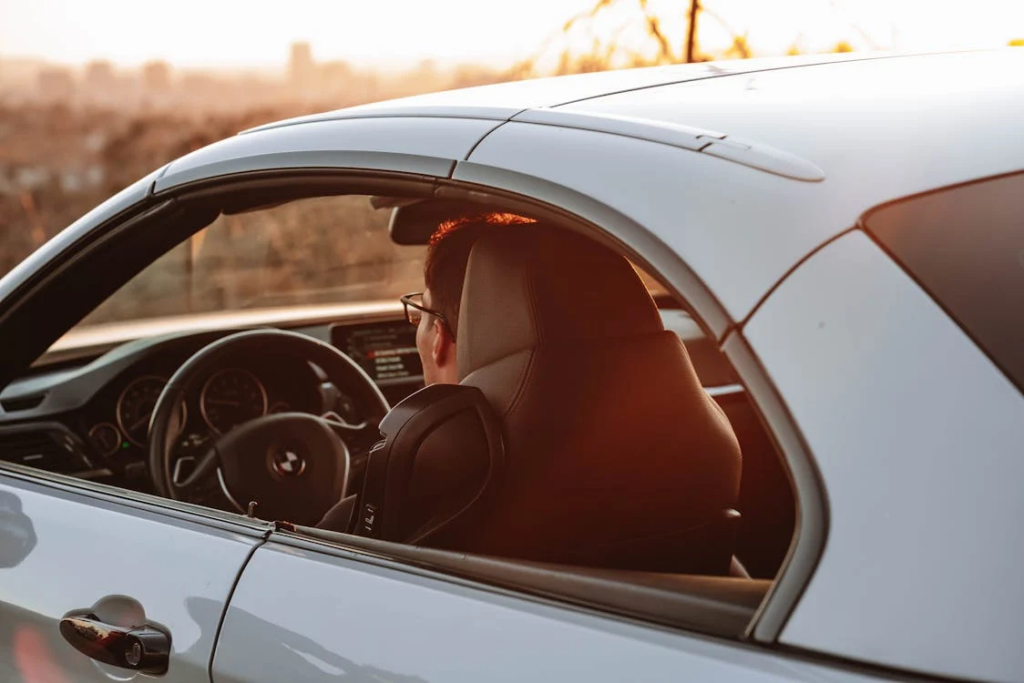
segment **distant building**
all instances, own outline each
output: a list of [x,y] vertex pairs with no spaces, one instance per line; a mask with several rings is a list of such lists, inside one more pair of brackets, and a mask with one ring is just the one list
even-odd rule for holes
[[289,67],[289,79],[293,88],[299,91],[307,91],[313,86],[316,73],[316,66],[314,61],[310,44],[306,42],[298,42],[292,44],[290,52]]
[[88,104],[99,105],[110,105],[116,102],[120,93],[118,91],[119,85],[118,78],[112,64],[106,61],[98,60],[87,63],[85,69],[82,84],[82,100]]
[[72,100],[75,94],[75,82],[71,71],[65,68],[57,67],[48,67],[40,71],[37,78],[38,88],[38,93],[41,99],[48,102],[68,102]]

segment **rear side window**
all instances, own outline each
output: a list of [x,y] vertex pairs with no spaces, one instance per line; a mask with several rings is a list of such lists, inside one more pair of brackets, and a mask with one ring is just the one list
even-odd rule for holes
[[1020,389],[1024,392],[1024,172],[945,189],[889,204],[867,214],[864,222],[867,228],[906,269],[964,328]]

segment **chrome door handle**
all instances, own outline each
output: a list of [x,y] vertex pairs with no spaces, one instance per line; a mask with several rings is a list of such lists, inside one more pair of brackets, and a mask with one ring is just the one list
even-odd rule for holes
[[89,657],[110,665],[156,675],[165,673],[168,669],[171,640],[168,633],[151,625],[146,624],[124,628],[103,622],[90,610],[71,611],[61,619],[59,628],[62,635],[74,648]]

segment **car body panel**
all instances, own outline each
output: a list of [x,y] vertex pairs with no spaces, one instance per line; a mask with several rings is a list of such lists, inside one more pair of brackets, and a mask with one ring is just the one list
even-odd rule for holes
[[354,168],[395,171],[447,178],[455,160],[464,158],[476,143],[498,124],[490,120],[422,117],[396,117],[390,118],[326,121],[266,130],[229,138],[196,151],[171,163],[167,171],[156,183],[155,191],[160,192],[193,181],[248,171],[291,168]]
[[653,88],[574,103],[556,109],[560,112],[632,118],[657,124],[710,128],[732,138],[743,138],[778,147],[820,164],[830,184],[842,185],[866,207],[933,188],[1020,169],[1024,131],[1017,123],[1024,114],[1024,53],[1012,50],[908,57],[899,59],[836,63],[805,69],[777,70]]
[[[207,680],[209,663],[223,611],[235,581],[251,551],[261,538],[252,533],[234,533],[219,525],[209,525],[101,499],[22,480],[0,473],[0,508],[4,511],[0,537],[0,597],[0,679],[7,681],[107,681],[132,674],[94,661],[65,642],[58,629],[60,618],[69,611],[94,607],[99,601],[134,599],[144,608],[146,619],[168,628],[173,643],[169,670],[160,680],[173,681]],[[29,539],[18,545],[17,538]]]
[[743,332],[785,400],[809,446],[826,485],[830,528],[820,564],[781,634],[780,642],[859,660],[950,677],[1003,681],[1020,680],[1024,657],[1018,641],[1024,629],[1024,587],[1015,558],[1024,503],[1018,491],[1023,469],[1020,444],[1024,441],[1024,397],[943,310],[868,237],[857,230],[829,244],[803,264],[765,301]]
[[831,671],[805,662],[780,659],[767,652],[616,619],[518,596],[467,582],[382,566],[370,557],[335,551],[318,552],[312,545],[272,539],[256,551],[236,589],[224,623],[213,666],[213,678],[219,683],[262,683],[285,680],[301,683],[318,683],[335,679],[449,682],[552,680],[623,681],[736,680],[755,681],[870,680],[858,674]]
[[564,109],[536,109],[525,111],[513,117],[513,121],[595,131],[655,142],[703,153],[789,178],[819,183],[825,177],[822,170],[807,160],[758,143],[740,139],[718,132],[677,123],[659,122],[654,126],[650,120],[639,117],[592,113],[581,113]]

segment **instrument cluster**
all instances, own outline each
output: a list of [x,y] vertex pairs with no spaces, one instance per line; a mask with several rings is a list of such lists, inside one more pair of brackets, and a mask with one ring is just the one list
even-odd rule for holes
[[[299,381],[291,381],[280,372],[261,371],[239,366],[220,368],[209,375],[197,389],[189,392],[179,406],[176,421],[181,449],[195,447],[229,431],[239,425],[267,414],[293,411],[318,412],[320,408],[313,373]],[[138,460],[148,447],[148,436],[153,412],[171,373],[152,372],[135,374],[114,389],[91,414],[93,418],[85,427],[87,441],[93,452],[108,465],[124,464],[130,460]]]

